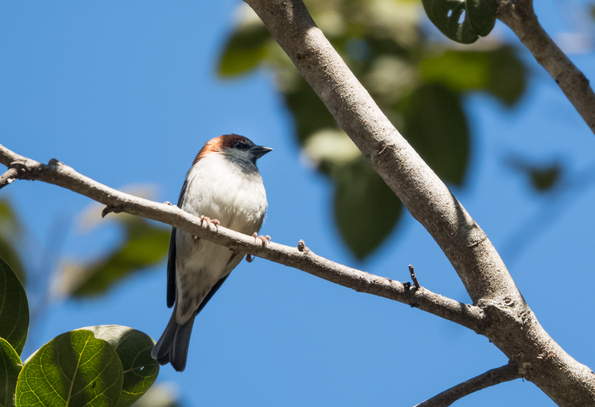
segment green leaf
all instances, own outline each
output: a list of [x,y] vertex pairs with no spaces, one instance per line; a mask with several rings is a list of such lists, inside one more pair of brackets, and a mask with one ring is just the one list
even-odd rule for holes
[[4,259],[6,263],[10,264],[16,277],[17,277],[20,282],[24,284],[25,280],[25,275],[23,266],[20,257],[18,253],[15,249],[13,244],[3,236],[0,234],[0,258]]
[[452,40],[460,43],[469,44],[474,42],[481,36],[487,36],[495,26],[497,6],[493,0],[421,0],[427,15],[434,25],[445,35]]
[[[122,245],[104,259],[78,269],[70,275],[67,271],[64,276],[64,287],[71,287],[72,297],[82,297],[95,296],[103,293],[122,279],[132,274],[162,261],[168,250],[170,230],[161,227],[157,227],[142,218],[136,217],[125,217],[122,223],[125,227],[126,237]],[[82,277],[82,281],[76,280]]]
[[27,360],[19,376],[16,391],[16,406],[44,405],[57,407],[64,406],[99,406],[106,407],[117,406],[122,386],[123,375],[121,362],[115,350],[107,341],[93,337],[93,332],[86,330],[78,330],[65,333],[56,337],[42,347]]
[[238,27],[228,40],[220,59],[218,69],[219,75],[223,77],[230,77],[244,74],[256,67],[267,55],[267,41],[271,38],[269,33],[265,26],[259,21],[254,21],[250,20]]
[[22,225],[16,216],[12,207],[8,200],[5,198],[0,200],[0,229],[2,233],[8,235],[19,236],[22,229]]
[[14,348],[16,352],[20,355],[26,342],[29,324],[29,311],[27,297],[24,289],[17,277],[8,264],[4,260],[0,259],[0,336],[8,341]]
[[20,357],[10,343],[4,339],[0,337],[0,406],[6,407],[10,407],[14,406],[14,398],[18,375],[22,368],[22,363]]
[[405,102],[402,110],[405,121],[405,137],[432,169],[444,180],[462,186],[469,159],[469,134],[465,115],[462,109],[460,98],[457,94],[440,85],[426,85],[417,89]]
[[158,376],[159,370],[159,364],[151,357],[150,353],[155,343],[152,338],[140,331],[127,327],[115,325],[104,325],[100,326],[81,328],[92,331],[96,337],[107,341],[116,351],[121,361],[124,373],[123,380],[122,389],[119,400],[118,407],[125,407],[130,405],[142,396],[152,385]]
[[558,184],[561,175],[562,169],[558,164],[552,166],[544,168],[534,168],[530,173],[531,182],[534,189],[539,192],[545,192],[551,189]]
[[454,91],[466,92],[471,91],[486,91],[491,93],[509,106],[518,100],[525,88],[526,72],[514,49],[508,46],[503,46],[494,50],[488,51],[448,51],[439,56],[427,58],[420,62],[420,68],[422,76],[427,82],[443,84]]
[[2,199],[0,202],[0,257],[10,264],[15,274],[24,285],[26,281],[24,268],[18,252],[15,248],[20,242],[23,228],[8,200]]
[[357,259],[362,260],[378,247],[396,225],[402,211],[402,205],[394,193],[373,169],[362,156],[335,172],[336,188],[334,198],[334,214],[341,236]]
[[506,104],[511,105],[519,99],[525,89],[527,72],[524,66],[518,57],[515,49],[511,47],[503,47],[490,53],[490,65],[491,65],[488,90],[498,97]]
[[509,157],[507,160],[510,167],[526,176],[534,190],[540,193],[547,192],[559,185],[562,178],[563,170],[561,163],[557,162],[549,164],[538,164],[530,162],[523,158],[519,157]]

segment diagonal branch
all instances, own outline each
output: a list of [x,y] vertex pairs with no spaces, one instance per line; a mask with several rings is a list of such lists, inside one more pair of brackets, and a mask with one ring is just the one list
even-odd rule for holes
[[336,263],[315,254],[301,241],[297,248],[282,245],[272,242],[264,246],[261,240],[221,227],[211,231],[209,224],[171,204],[161,204],[115,190],[80,174],[70,167],[53,159],[46,165],[19,155],[0,145],[0,163],[7,165],[10,169],[18,167],[18,179],[37,180],[56,185],[86,196],[105,205],[104,215],[110,212],[125,212],[171,225],[205,239],[241,252],[248,253],[272,261],[302,270],[316,276],[357,291],[376,295],[404,303],[457,323],[481,334],[485,324],[483,312],[479,307],[468,305],[434,293],[422,287],[418,289],[397,281],[371,274]]
[[524,45],[528,48],[535,58],[552,77],[592,131],[595,133],[595,94],[584,74],[577,68],[548,35],[540,24],[534,10],[532,0],[511,1],[507,0],[499,0],[500,5],[498,18],[508,26],[519,38]]
[[488,371],[482,374],[457,385],[419,404],[414,407],[444,407],[449,406],[456,401],[470,394],[501,383],[514,380],[521,377],[517,364],[511,363]]
[[302,0],[244,0],[255,11],[275,39],[291,59],[300,73],[315,91],[338,123],[349,136],[378,173],[415,218],[424,226],[439,245],[455,269],[474,303],[482,299],[500,299],[505,296],[513,298],[520,305],[522,298],[504,263],[486,235],[440,179],[428,166],[391,123],[313,21]]
[[523,367],[523,375],[534,383],[561,406],[592,405],[595,400],[595,378],[589,368],[579,363],[567,354],[545,331],[524,300],[501,258],[485,234],[450,191],[395,128],[314,23],[302,0],[244,0],[258,15],[269,31],[325,105],[338,123],[345,131],[378,173],[415,218],[422,224],[438,244],[455,269],[474,303],[482,308],[486,316],[485,335],[514,362]]

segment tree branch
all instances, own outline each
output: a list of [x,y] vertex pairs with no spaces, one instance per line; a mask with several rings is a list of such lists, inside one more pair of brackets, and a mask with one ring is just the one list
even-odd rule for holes
[[434,293],[423,288],[416,289],[407,284],[354,269],[331,261],[315,254],[300,241],[297,248],[282,245],[271,242],[265,245],[260,240],[220,226],[211,231],[209,224],[171,204],[161,204],[115,190],[80,174],[70,167],[53,159],[46,165],[19,155],[0,145],[0,162],[12,169],[18,167],[18,179],[37,180],[56,185],[86,196],[107,206],[102,213],[117,212],[125,212],[168,224],[215,243],[223,245],[237,251],[247,253],[301,270],[334,283],[362,292],[372,294],[401,302],[457,323],[481,334],[485,324],[483,312],[478,307],[462,303]]
[[493,369],[453,387],[415,406],[416,407],[444,407],[449,406],[456,401],[474,392],[505,382],[517,379],[521,377],[517,364],[510,363],[501,367]]
[[499,9],[498,18],[503,22],[518,36],[521,41],[530,51],[538,62],[549,73],[592,131],[595,133],[595,95],[587,78],[569,59],[542,28],[534,11],[532,0],[499,0]]
[[454,267],[474,303],[483,309],[486,316],[485,335],[514,362],[523,368],[521,373],[538,386],[560,406],[595,405],[595,374],[567,354],[545,331],[522,297],[501,258],[485,234],[444,184],[419,156],[390,122],[314,23],[302,0],[244,0],[257,14],[275,39],[291,59],[300,73],[314,90],[330,112],[383,179],[417,220],[428,230]]
[[441,180],[427,165],[391,123],[315,24],[301,0],[245,0],[256,12],[275,39],[291,59],[301,74],[315,91],[337,121],[370,162],[376,171],[399,198],[409,211],[428,231],[448,258],[461,279],[474,303],[481,299],[511,296],[520,302],[522,298],[504,263],[485,234]]

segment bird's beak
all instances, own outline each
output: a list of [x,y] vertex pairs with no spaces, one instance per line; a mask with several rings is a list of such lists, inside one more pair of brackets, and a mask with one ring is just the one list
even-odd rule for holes
[[256,159],[260,158],[261,157],[274,149],[271,148],[262,146],[255,145],[250,148],[250,152],[252,156]]

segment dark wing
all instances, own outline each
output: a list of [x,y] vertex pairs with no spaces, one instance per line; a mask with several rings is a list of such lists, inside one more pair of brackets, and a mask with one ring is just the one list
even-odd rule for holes
[[196,316],[199,313],[218,290],[225,281],[228,278],[229,274],[219,280],[211,289],[199,306],[194,315]]
[[176,294],[175,270],[176,248],[176,228],[172,228],[169,245],[168,259],[167,270],[167,305],[169,309],[174,305]]
[[[229,273],[223,277],[213,286],[209,292],[205,297],[196,311],[194,315],[196,315],[201,312],[201,311],[208,302],[218,290],[221,286],[226,280],[232,271],[229,269]],[[237,254],[233,254],[228,262],[228,266],[232,266],[231,269],[235,268],[241,259],[245,255],[236,253]]]
[[[175,274],[176,252],[176,233],[177,229],[173,226],[170,238],[168,255],[167,274],[167,305],[170,309],[174,304],[176,297],[176,279]],[[178,202],[177,206],[181,208],[183,204],[183,198],[184,198],[188,183],[187,179],[183,185],[182,189],[180,193]]]

